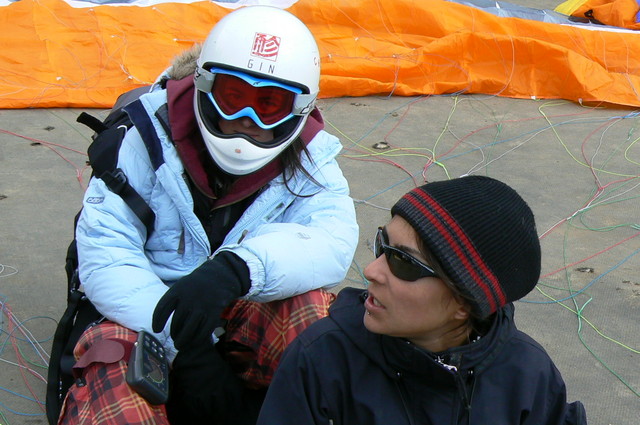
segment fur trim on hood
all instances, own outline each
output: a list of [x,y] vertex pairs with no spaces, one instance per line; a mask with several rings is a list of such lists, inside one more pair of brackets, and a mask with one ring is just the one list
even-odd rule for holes
[[174,80],[180,80],[189,76],[194,76],[197,64],[197,59],[199,58],[202,48],[202,44],[198,43],[189,49],[182,52],[173,59],[172,65],[168,71],[168,78]]

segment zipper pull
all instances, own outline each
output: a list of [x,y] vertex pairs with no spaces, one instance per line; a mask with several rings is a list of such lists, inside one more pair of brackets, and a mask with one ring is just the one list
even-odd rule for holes
[[436,356],[436,361],[443,367],[451,372],[457,373],[457,367],[449,364],[445,363],[443,358],[439,356]]

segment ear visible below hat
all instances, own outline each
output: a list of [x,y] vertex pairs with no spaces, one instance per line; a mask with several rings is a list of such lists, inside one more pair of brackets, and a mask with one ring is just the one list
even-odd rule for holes
[[469,312],[470,307],[465,304],[463,304],[457,309],[454,315],[454,319],[466,321],[470,319],[470,310]]

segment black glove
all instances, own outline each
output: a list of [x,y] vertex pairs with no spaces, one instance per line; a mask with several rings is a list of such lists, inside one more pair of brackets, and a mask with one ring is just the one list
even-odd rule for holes
[[221,325],[221,313],[232,301],[246,294],[250,288],[250,274],[245,262],[236,255],[227,251],[223,251],[201,265],[190,274],[180,279],[172,285],[159,301],[153,313],[152,328],[157,333],[162,331],[170,315],[174,312],[170,332],[177,350],[181,350],[189,345],[197,345],[211,341],[211,335],[215,328]]
[[235,423],[233,419],[242,411],[244,403],[242,382],[233,374],[230,367],[222,358],[214,345],[210,342],[206,342],[199,345],[191,345],[184,349],[179,351],[174,361],[169,378],[169,398],[166,404],[167,414],[171,425],[199,425],[228,424]]

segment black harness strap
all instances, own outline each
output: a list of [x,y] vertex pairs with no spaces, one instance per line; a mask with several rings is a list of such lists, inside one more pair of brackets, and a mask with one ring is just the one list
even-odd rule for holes
[[[93,169],[93,174],[105,183],[111,191],[119,195],[140,220],[147,230],[147,237],[153,232],[155,220],[155,214],[144,200],[130,185],[124,172],[117,167],[118,155],[121,144],[128,129],[131,125],[131,121],[128,117],[127,113],[124,109],[120,111],[121,116],[115,120],[122,124],[109,127],[99,133],[88,149],[89,161]],[[141,134],[142,138],[147,144],[147,134]],[[151,137],[152,141],[158,138],[155,133]],[[132,103],[139,103],[138,100]]]

